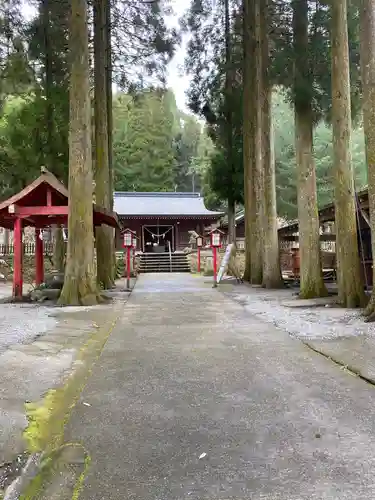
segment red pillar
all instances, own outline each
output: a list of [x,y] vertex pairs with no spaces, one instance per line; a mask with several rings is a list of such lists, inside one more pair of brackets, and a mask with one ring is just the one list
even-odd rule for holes
[[14,261],[13,268],[14,266],[13,277],[13,297],[18,298],[22,297],[23,275],[22,265],[23,257],[22,227],[22,218],[16,218],[14,225]]
[[127,247],[127,284],[127,289],[131,288],[130,287],[130,276],[131,258],[131,247]]
[[40,236],[41,236],[41,229],[35,229],[35,257],[36,275],[35,280],[37,286],[44,282],[44,264],[43,245],[43,241]]
[[218,286],[217,285],[217,248],[215,247],[213,247],[213,265],[214,283],[214,287]]

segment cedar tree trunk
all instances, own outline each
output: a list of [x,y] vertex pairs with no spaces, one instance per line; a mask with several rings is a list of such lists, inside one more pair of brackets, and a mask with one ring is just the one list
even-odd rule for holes
[[253,96],[254,102],[254,112],[253,116],[254,124],[253,129],[254,137],[253,141],[254,148],[252,168],[250,184],[251,193],[250,198],[250,233],[251,255],[251,283],[256,284],[262,284],[263,272],[263,197],[264,189],[262,165],[262,106],[261,102],[262,94],[262,63],[261,30],[260,8],[263,0],[255,0],[255,14],[254,18],[255,36],[255,55],[253,67],[252,76],[255,79]]
[[283,287],[283,281],[281,276],[277,220],[276,195],[275,168],[273,132],[271,113],[272,90],[269,75],[270,60],[269,53],[268,14],[269,4],[269,0],[262,0],[260,3],[260,35],[261,57],[261,80],[262,86],[261,90],[262,120],[261,124],[262,132],[263,189],[263,195],[264,199],[263,204],[263,287],[267,288],[278,288]]
[[53,227],[53,262],[54,268],[60,272],[63,272],[65,267],[64,263],[65,257],[65,243],[63,237],[63,231],[61,227],[57,225]]
[[[94,0],[94,67],[95,109],[95,193],[96,203],[100,206],[107,209],[111,209],[111,194],[112,184],[110,179],[108,147],[108,122],[107,113],[108,109],[107,94],[107,74],[106,70],[107,62],[106,43],[107,39],[106,20],[106,6],[107,0]],[[114,282],[113,277],[113,229],[107,226],[97,227],[96,234],[97,264],[97,276],[98,282],[104,289],[108,289],[112,287]]]
[[334,165],[335,187],[335,218],[336,234],[337,274],[339,294],[339,302],[346,307],[356,307],[364,304],[364,292],[361,279],[359,255],[358,250],[354,184],[351,160],[350,146],[351,134],[351,111],[349,65],[348,35],[347,22],[347,0],[331,2],[331,15],[332,19],[331,32],[332,76],[332,113]]
[[321,255],[315,167],[313,152],[313,126],[312,93],[312,78],[308,56],[309,52],[308,27],[308,0],[293,0],[293,25],[295,65],[294,72],[295,141],[297,170],[298,211],[299,231],[300,267],[300,297],[306,299],[316,297],[327,296],[327,291],[323,279],[321,264]]
[[64,305],[86,305],[98,303],[99,297],[96,279],[96,271],[94,257],[93,200],[93,185],[91,139],[91,109],[89,71],[88,29],[87,16],[87,0],[71,0],[70,31],[69,47],[71,68],[70,81],[70,112],[69,135],[69,198],[68,237],[67,258],[64,283],[59,302]]
[[[360,35],[361,71],[363,95],[363,111],[366,153],[367,166],[368,170],[368,191],[371,229],[372,237],[372,252],[373,260],[375,257],[375,0],[360,0]],[[372,321],[375,320],[375,286],[373,285],[372,294],[368,305],[365,311],[365,315]],[[373,272],[373,284],[375,277],[375,272]]]
[[253,191],[252,184],[253,166],[255,159],[254,153],[255,137],[254,121],[255,109],[255,101],[254,97],[255,85],[255,78],[253,68],[253,64],[255,56],[255,0],[243,0],[243,96],[243,153],[244,175],[244,194],[245,216],[245,263],[244,280],[251,283],[251,258],[252,236],[252,222],[253,216],[251,212],[253,205],[251,200]]
[[234,203],[229,200],[228,201],[228,213],[227,211],[228,217],[228,244],[237,242],[236,241],[236,234],[235,213],[235,203]]

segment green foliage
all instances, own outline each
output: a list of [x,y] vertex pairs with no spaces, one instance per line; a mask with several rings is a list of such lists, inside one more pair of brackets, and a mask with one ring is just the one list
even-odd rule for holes
[[114,145],[115,189],[126,191],[185,191],[198,190],[201,186],[201,180],[204,176],[204,164],[205,158],[202,147],[202,143],[206,138],[201,126],[194,117],[181,113],[177,108],[173,92],[159,89],[151,89],[134,95],[120,94],[114,97],[114,129],[113,133]]
[[[229,29],[230,61],[227,60],[225,32],[225,5],[223,0],[202,2],[192,0],[190,8],[184,20],[186,27],[192,30],[185,65],[192,78],[191,85],[188,94],[190,109],[206,119],[208,132],[217,149],[211,158],[206,181],[209,187],[207,191],[208,205],[226,200],[239,203],[243,202],[242,122],[242,36],[241,19],[238,2],[229,2]],[[230,82],[229,91],[225,84],[227,77]]]
[[[294,113],[288,102],[285,101],[284,94],[280,92],[275,92],[273,98],[273,114],[274,120],[275,142],[276,177],[278,214],[289,219],[297,218],[297,203],[296,170],[294,140],[295,136],[294,123]],[[332,131],[329,126],[322,122],[314,130],[314,153],[316,164],[318,203],[321,207],[333,201],[333,188],[332,165],[333,160]],[[367,170],[365,161],[364,138],[363,129],[359,127],[352,130],[352,162],[355,175],[355,186],[358,191],[367,184]]]
[[[166,98],[167,94],[162,92],[145,92],[132,99],[127,95],[117,97],[114,109],[114,153],[115,185],[117,190],[134,191],[173,190],[175,164],[173,138],[174,123],[172,111]],[[119,121],[118,107],[124,113]]]

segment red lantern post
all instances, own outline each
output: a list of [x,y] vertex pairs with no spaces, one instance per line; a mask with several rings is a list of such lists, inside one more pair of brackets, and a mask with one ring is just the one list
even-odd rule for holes
[[197,270],[199,274],[201,271],[201,249],[203,245],[203,237],[198,235],[196,238],[197,253],[198,259]]
[[127,228],[124,232],[123,237],[123,247],[126,248],[126,263],[127,285],[127,289],[130,290],[130,279],[131,257],[131,251],[133,247],[133,238],[134,234],[132,230],[128,229]]
[[218,261],[217,263],[218,250],[221,246],[221,237],[223,233],[219,229],[215,229],[210,232],[210,241],[211,247],[213,251],[213,265],[214,283],[213,287],[217,287],[217,267]]

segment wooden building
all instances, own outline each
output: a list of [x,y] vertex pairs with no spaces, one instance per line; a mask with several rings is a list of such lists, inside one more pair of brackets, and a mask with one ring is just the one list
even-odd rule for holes
[[[203,198],[199,193],[179,192],[114,192],[114,211],[117,213],[122,230],[129,228],[135,232],[138,239],[138,250],[144,252],[153,252],[162,253],[168,251],[170,245],[172,252],[180,251],[189,246],[190,236],[189,231],[193,230],[200,234],[208,227],[216,223],[223,213],[211,211],[205,207]],[[122,234],[118,231],[117,238],[117,249],[122,248]]]
[[[373,261],[371,245],[371,232],[369,222],[369,210],[368,191],[365,189],[355,194],[355,199],[357,226],[357,241],[361,263],[361,268],[364,284],[368,287],[372,286],[373,266]],[[335,207],[333,202],[319,209],[320,234],[322,253],[323,269],[326,264],[326,260],[330,258],[330,254],[335,253]],[[279,229],[279,236],[280,246],[284,251],[288,247],[293,247],[298,246],[298,221],[292,221]]]

